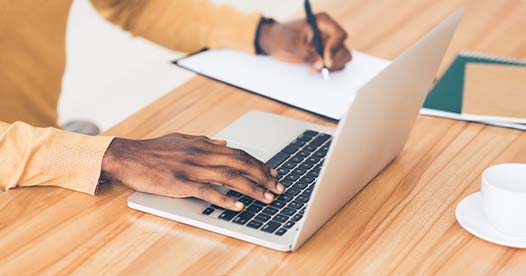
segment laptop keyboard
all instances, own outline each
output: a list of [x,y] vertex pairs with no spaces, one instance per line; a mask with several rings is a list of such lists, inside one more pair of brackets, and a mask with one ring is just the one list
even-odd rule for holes
[[244,203],[246,207],[242,212],[227,210],[212,204],[202,211],[202,215],[209,215],[216,211],[222,212],[217,218],[269,233],[282,236],[302,218],[305,211],[305,207],[309,200],[329,147],[332,136],[328,134],[307,130],[270,159],[267,164],[278,171],[278,179],[285,187],[285,192],[277,196],[271,204],[261,202],[233,190],[229,190],[226,194]]

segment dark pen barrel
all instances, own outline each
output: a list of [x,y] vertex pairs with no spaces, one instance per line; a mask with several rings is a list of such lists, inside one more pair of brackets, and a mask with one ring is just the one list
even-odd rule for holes
[[311,6],[309,0],[305,0],[304,3],[306,14],[307,21],[311,28],[313,33],[313,37],[314,45],[317,51],[322,58],[323,56],[323,48],[320,35],[319,34],[319,30],[317,26],[316,19],[312,12]]

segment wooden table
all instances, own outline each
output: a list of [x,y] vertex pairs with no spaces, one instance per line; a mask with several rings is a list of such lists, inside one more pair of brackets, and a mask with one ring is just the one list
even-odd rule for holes
[[[518,131],[444,119],[420,116],[405,148],[399,158],[348,204],[296,253],[281,253],[126,208],[126,198],[133,192],[117,185],[104,186],[99,196],[94,197],[57,188],[29,188],[12,190],[0,196],[0,275],[18,275],[34,273],[91,275],[105,273],[154,275],[167,274],[314,274],[460,274],[526,274],[526,251],[497,246],[474,237],[463,230],[455,220],[454,211],[456,205],[463,197],[480,189],[480,174],[486,167],[499,162],[526,162],[526,133]],[[323,124],[332,124],[319,118],[274,102],[201,77],[196,77],[110,130],[108,134],[137,138],[152,137],[173,132],[213,135],[248,110],[259,109]],[[316,2],[316,8],[327,10],[347,28],[352,48],[387,58],[393,58],[462,4],[464,0],[378,1],[356,0],[328,0]],[[461,48],[517,58],[526,58],[526,1],[475,0],[465,2],[466,11],[440,72],[444,69]]]

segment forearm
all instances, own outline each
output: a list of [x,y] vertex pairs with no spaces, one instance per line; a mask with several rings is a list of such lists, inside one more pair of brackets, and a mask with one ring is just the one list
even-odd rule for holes
[[117,1],[101,0],[91,0],[94,5],[103,17],[135,35],[139,35],[168,48],[181,51],[195,51],[205,47],[212,48],[231,48],[254,53],[254,40],[256,28],[261,16],[257,14],[245,14],[225,5],[220,6],[212,4],[209,0],[161,0],[139,1],[121,0]]
[[3,163],[0,167],[0,189],[4,191],[15,187],[28,186],[57,186],[91,194],[95,194],[101,169],[102,158],[113,137],[93,137],[68,132],[53,128],[36,128],[21,122],[10,124],[0,122],[0,154]]

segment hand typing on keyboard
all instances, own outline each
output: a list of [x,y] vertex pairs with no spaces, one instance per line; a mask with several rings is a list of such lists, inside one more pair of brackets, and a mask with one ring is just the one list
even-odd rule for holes
[[210,205],[203,210],[202,214],[208,216],[217,215],[217,211],[221,212],[216,218],[275,235],[282,236],[298,222],[302,219],[314,188],[317,179],[320,173],[322,165],[328,152],[332,136],[328,134],[310,130],[306,130],[265,163],[276,170],[278,179],[286,188],[285,192],[277,196],[275,200],[269,204],[231,190],[226,194],[244,203],[247,208],[242,211],[225,210],[217,205]]
[[237,198],[223,194],[212,188],[213,185],[223,185],[259,201],[269,204],[273,202],[275,194],[282,194],[285,190],[284,186],[278,183],[276,178],[278,174],[275,170],[243,151],[227,147],[225,141],[215,140],[202,136],[195,136],[180,134],[171,134],[160,138],[145,140],[131,140],[116,138],[111,144],[104,157],[102,167],[102,178],[120,182],[138,191],[160,195],[176,197],[196,197],[226,209],[239,211],[245,208],[245,203]]

